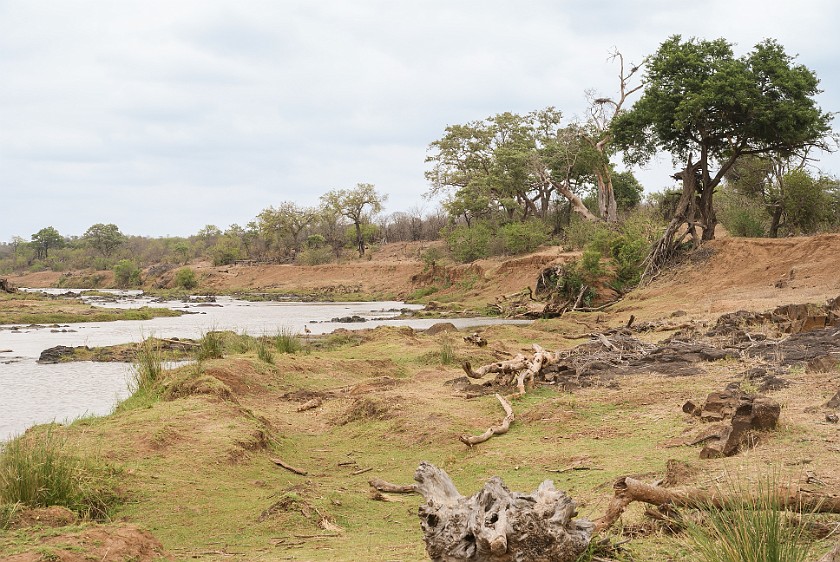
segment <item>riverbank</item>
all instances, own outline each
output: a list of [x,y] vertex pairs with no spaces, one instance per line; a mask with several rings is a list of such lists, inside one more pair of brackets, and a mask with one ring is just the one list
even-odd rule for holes
[[[834,273],[840,259],[840,236],[774,241],[726,240],[710,244],[711,250],[601,312],[568,314],[528,326],[491,326],[478,329],[487,346],[475,345],[467,332],[424,333],[395,326],[332,334],[310,353],[227,349],[223,356],[166,372],[152,390],[129,399],[111,416],[81,420],[54,430],[117,472],[122,502],[112,511],[113,524],[0,532],[0,555],[42,551],[61,560],[59,551],[80,547],[79,529],[110,529],[115,535],[131,524],[150,531],[174,559],[231,560],[426,560],[417,513],[420,497],[373,491],[367,481],[375,478],[408,485],[419,463],[425,460],[447,469],[461,493],[471,495],[491,476],[501,476],[511,490],[529,491],[548,478],[576,500],[580,515],[591,519],[603,515],[613,495],[612,483],[623,474],[668,488],[755,483],[770,476],[828,494],[840,492],[839,437],[828,405],[840,386],[840,366],[812,364],[795,353],[818,348],[800,342],[766,317],[746,314],[733,317],[732,329],[710,336],[722,315],[738,310],[770,311],[783,304],[822,303],[840,295],[840,281]],[[699,458],[705,444],[694,439],[710,426],[681,408],[689,399],[695,404],[735,383],[748,393],[757,392],[769,374],[781,379],[760,392],[781,405],[779,425],[729,458]],[[512,392],[465,376],[463,361],[477,367],[533,353],[533,343],[586,361],[573,371],[563,370],[511,400],[515,418],[508,432],[472,447],[459,439],[480,434],[505,416],[492,392]],[[638,562],[689,557],[684,544],[634,503],[607,536]],[[790,308],[789,315],[804,311],[815,319],[830,318],[815,307]],[[630,364],[644,350],[662,363]],[[767,342],[764,356],[746,351],[755,342]],[[815,553],[829,549],[829,542],[816,542]],[[137,560],[155,560],[151,550]]]
[[10,325],[49,324],[60,324],[90,322],[105,322],[121,320],[149,320],[155,318],[180,316],[185,312],[166,308],[146,307],[132,309],[104,308],[93,306],[74,296],[64,296],[58,297],[33,293],[18,292],[13,294],[0,293],[0,324]]

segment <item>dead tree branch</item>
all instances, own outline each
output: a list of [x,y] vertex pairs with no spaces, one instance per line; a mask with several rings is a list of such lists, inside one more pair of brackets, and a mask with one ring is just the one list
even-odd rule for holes
[[505,411],[506,415],[500,424],[489,428],[481,435],[475,436],[460,435],[459,439],[460,441],[471,447],[477,444],[482,443],[497,435],[501,435],[507,433],[515,417],[512,407],[508,401],[500,395],[496,394],[496,398],[498,399]]

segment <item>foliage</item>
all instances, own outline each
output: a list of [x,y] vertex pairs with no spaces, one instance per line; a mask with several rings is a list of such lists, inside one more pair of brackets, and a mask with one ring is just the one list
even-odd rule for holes
[[262,361],[269,364],[274,364],[274,355],[271,346],[262,338],[256,340],[256,349],[257,357]]
[[297,263],[308,266],[320,265],[332,262],[334,258],[331,248],[318,247],[316,248],[308,248],[297,254],[296,259]]
[[743,237],[761,237],[767,235],[767,215],[763,204],[757,202],[755,198],[737,193],[730,189],[723,189],[718,198],[718,213],[721,222],[731,235]]
[[364,255],[365,247],[361,226],[369,221],[367,214],[376,214],[382,211],[383,204],[387,199],[387,195],[378,193],[373,185],[368,183],[359,183],[354,189],[346,190],[334,190],[322,195],[321,200],[324,207],[332,210],[335,214],[342,215],[351,220],[355,229],[356,239],[356,245],[360,257]]
[[618,173],[613,173],[612,179],[614,194],[618,210],[623,211],[628,211],[636,208],[641,202],[644,188],[630,170]]
[[118,287],[123,288],[128,288],[140,285],[141,279],[141,272],[139,268],[132,260],[126,259],[122,259],[116,263],[113,269],[115,277],[115,282]]
[[109,258],[117,248],[125,242],[125,237],[120,231],[116,224],[108,223],[110,224],[97,223],[88,228],[82,236],[86,243],[97,251],[105,258]]
[[48,259],[50,248],[61,248],[64,244],[64,239],[55,228],[50,226],[42,229],[32,235],[31,239],[36,251],[36,259]]
[[99,465],[91,459],[82,457],[68,441],[57,434],[53,429],[39,432],[29,432],[5,443],[0,451],[0,504],[12,504],[19,503],[34,507],[64,506],[84,517],[100,519],[107,517],[109,509],[116,503],[116,497],[110,489],[105,467]]
[[836,190],[836,183],[826,178],[815,179],[804,170],[798,169],[785,174],[783,181],[785,187],[782,195],[781,202],[785,217],[785,225],[788,231],[795,234],[809,234],[818,231],[821,225],[832,220],[832,204],[829,190],[833,183]]
[[594,170],[602,169],[606,157],[586,141],[583,129],[576,124],[561,125],[561,112],[552,107],[522,115],[506,112],[478,121],[447,127],[442,138],[431,143],[426,161],[433,167],[425,173],[431,184],[429,195],[448,194],[445,206],[451,217],[462,217],[469,225],[473,220],[499,217],[509,220],[525,220],[532,217],[547,219],[555,193],[568,198],[576,191],[593,188]]
[[455,260],[465,263],[488,257],[490,253],[489,245],[490,241],[494,234],[489,224],[484,221],[476,222],[470,227],[466,225],[459,225],[449,230],[446,234],[446,241],[450,252]]
[[188,290],[192,290],[198,286],[198,281],[195,272],[190,268],[182,268],[176,272],[174,280],[176,286]]
[[504,243],[505,252],[515,255],[533,251],[539,246],[547,242],[549,238],[549,228],[547,224],[539,220],[532,220],[525,222],[512,222],[504,225],[500,230],[500,235]]
[[[677,34],[666,40],[646,62],[645,92],[629,111],[620,114],[614,119],[612,129],[617,147],[623,149],[627,162],[646,163],[661,149],[670,152],[683,166],[682,178],[689,195],[700,194],[698,207],[704,223],[703,239],[712,239],[716,222],[713,206],[713,192],[728,170],[743,156],[753,154],[786,154],[812,146],[825,146],[832,116],[817,107],[818,80],[812,71],[794,61],[776,41],[768,40],[758,44],[745,56],[735,57],[731,44],[722,39],[711,41],[692,39],[685,41]],[[685,220],[690,196],[678,212],[680,221]]]

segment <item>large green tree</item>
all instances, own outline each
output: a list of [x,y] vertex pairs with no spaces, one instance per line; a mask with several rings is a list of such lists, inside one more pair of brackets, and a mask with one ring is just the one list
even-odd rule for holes
[[50,226],[40,230],[31,237],[32,243],[36,250],[36,255],[37,259],[48,259],[50,248],[61,248],[64,244],[64,239],[55,228]]
[[[744,155],[784,155],[813,146],[825,147],[830,130],[831,115],[821,110],[814,97],[820,92],[814,72],[796,63],[775,40],[765,40],[744,56],[736,57],[729,42],[723,39],[709,41],[672,36],[646,62],[645,91],[630,110],[615,116],[612,127],[615,141],[629,163],[645,163],[660,151],[669,151],[681,168],[675,177],[682,181],[683,189],[674,217],[650,256],[647,274],[652,274],[668,259],[685,237],[691,235],[696,245],[713,238],[717,220],[714,212],[713,195],[727,171]],[[685,234],[677,236],[683,225],[688,225]]]
[[365,247],[362,225],[368,222],[370,216],[381,212],[384,203],[387,199],[387,195],[378,193],[374,185],[367,183],[359,183],[355,188],[346,190],[333,190],[321,196],[323,206],[332,210],[334,214],[340,214],[352,221],[355,229],[357,249],[360,257],[364,255]]
[[442,138],[431,143],[426,161],[433,166],[425,174],[431,185],[428,195],[444,194],[448,196],[445,206],[452,216],[464,216],[468,225],[473,217],[502,213],[507,220],[526,220],[530,217],[545,218],[556,195],[561,195],[570,201],[574,210],[589,220],[597,219],[585,206],[576,192],[584,185],[590,185],[594,178],[593,171],[607,158],[584,140],[583,128],[573,124],[562,126],[560,111],[551,107],[523,115],[506,112],[478,121],[447,127]]
[[97,223],[88,228],[83,237],[87,244],[99,252],[105,258],[110,257],[117,248],[125,242],[125,237],[116,224],[109,224]]

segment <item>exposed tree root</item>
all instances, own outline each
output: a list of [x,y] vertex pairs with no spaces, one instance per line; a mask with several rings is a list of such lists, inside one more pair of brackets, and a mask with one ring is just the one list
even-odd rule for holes
[[369,480],[369,485],[379,492],[390,493],[411,494],[418,493],[416,484],[404,485],[393,484],[377,478]]

